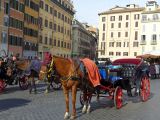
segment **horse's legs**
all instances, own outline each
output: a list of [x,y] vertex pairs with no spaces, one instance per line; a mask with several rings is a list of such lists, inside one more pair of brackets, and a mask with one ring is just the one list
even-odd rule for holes
[[73,87],[72,85],[72,114],[71,119],[75,119],[76,115],[76,97],[77,91],[77,87],[76,83]]
[[47,87],[45,91],[45,93],[48,93],[50,89],[51,83],[51,82],[48,78],[46,81]]
[[90,113],[91,109],[91,105],[92,93],[90,93],[92,92],[88,93],[88,104],[87,109],[87,113]]
[[34,77],[32,77],[32,84],[34,88],[34,93],[38,92],[37,91],[35,81]]
[[87,109],[87,92],[85,91],[83,91],[83,93],[84,105],[82,109],[82,113],[85,113]]
[[66,106],[66,113],[65,111],[64,119],[68,119],[69,117],[69,90],[63,86],[63,90],[65,98]]
[[28,82],[29,92],[31,95],[32,89],[31,77],[29,77]]

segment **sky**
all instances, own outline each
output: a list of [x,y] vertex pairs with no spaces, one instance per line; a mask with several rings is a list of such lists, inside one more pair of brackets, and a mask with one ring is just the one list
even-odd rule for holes
[[[86,22],[90,25],[92,25],[96,27],[98,27],[98,13],[99,13],[109,10],[111,8],[115,7],[116,5],[124,7],[128,4],[136,4],[142,7],[144,7],[147,0],[71,0],[73,1],[75,12],[76,10],[75,18],[81,22]],[[160,5],[160,0],[156,0],[159,5]]]

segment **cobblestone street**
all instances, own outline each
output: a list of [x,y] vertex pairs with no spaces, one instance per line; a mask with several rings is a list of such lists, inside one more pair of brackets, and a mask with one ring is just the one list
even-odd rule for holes
[[[62,90],[57,91],[53,91],[48,94],[44,94],[44,88],[42,85],[38,85],[38,92],[35,96],[35,94],[29,94],[28,91],[22,91],[17,87],[8,87],[3,94],[0,94],[0,120],[63,120],[63,117],[65,109],[65,104]],[[116,110],[114,106],[112,101],[108,100],[105,98],[101,98],[99,103],[93,97],[92,104],[92,112],[89,114],[81,114],[81,106],[79,100],[79,95],[78,93],[77,100],[77,120],[160,120],[160,113],[159,115],[160,109],[160,91],[160,80],[151,80],[151,96],[150,100],[144,103],[138,101],[138,98],[129,98],[125,96],[124,95],[125,103],[126,103],[120,110]]]

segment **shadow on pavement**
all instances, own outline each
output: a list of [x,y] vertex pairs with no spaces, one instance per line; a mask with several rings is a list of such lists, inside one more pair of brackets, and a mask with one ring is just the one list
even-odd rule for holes
[[10,98],[12,99],[4,99],[0,100],[0,112],[3,111],[7,110],[11,108],[18,107],[26,105],[30,102],[32,102],[30,100],[22,99],[14,98]]

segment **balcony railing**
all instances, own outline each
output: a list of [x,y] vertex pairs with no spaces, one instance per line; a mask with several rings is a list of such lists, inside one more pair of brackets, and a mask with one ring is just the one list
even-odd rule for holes
[[151,45],[157,45],[157,40],[151,40]]
[[140,45],[146,45],[146,40],[141,40],[140,43]]

